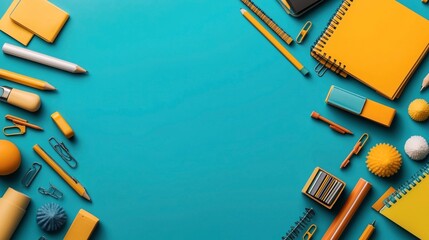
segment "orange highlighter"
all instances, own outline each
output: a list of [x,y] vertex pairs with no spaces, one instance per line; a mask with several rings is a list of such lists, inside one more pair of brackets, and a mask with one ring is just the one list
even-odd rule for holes
[[372,223],[367,226],[362,234],[359,238],[359,240],[368,240],[372,234],[375,229],[375,219]]

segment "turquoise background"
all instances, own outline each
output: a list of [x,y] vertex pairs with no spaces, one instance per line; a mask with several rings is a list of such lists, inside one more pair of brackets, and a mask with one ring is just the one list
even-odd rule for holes
[[[254,2],[294,38],[305,22],[310,19],[314,25],[303,44],[286,46],[312,73],[308,78],[303,77],[239,12],[245,6],[239,1],[213,1],[201,0],[159,1],[53,0],[55,4],[67,11],[71,17],[54,44],[48,44],[35,36],[27,48],[75,62],[89,70],[89,75],[71,74],[0,54],[1,67],[48,81],[59,89],[55,92],[43,92],[0,80],[0,85],[7,85],[39,94],[43,100],[42,109],[34,115],[2,103],[0,115],[11,114],[22,117],[45,128],[44,133],[29,129],[25,136],[10,138],[21,150],[23,163],[17,174],[0,178],[0,194],[10,186],[32,197],[27,213],[13,239],[36,239],[43,234],[49,239],[62,239],[80,207],[100,218],[100,223],[93,235],[94,239],[280,239],[307,207],[314,207],[316,214],[312,221],[319,226],[314,239],[321,238],[360,177],[373,183],[373,188],[343,234],[343,239],[357,239],[369,222],[377,221],[373,239],[414,239],[410,234],[371,209],[372,203],[390,186],[398,187],[425,163],[409,160],[402,147],[410,135],[421,135],[429,139],[428,123],[415,123],[407,115],[408,104],[415,98],[428,98],[429,90],[419,93],[421,81],[429,71],[427,57],[409,83],[401,98],[393,102],[385,99],[353,79],[343,79],[330,72],[320,79],[313,71],[316,62],[309,54],[310,48],[341,1],[328,0],[301,18],[288,17],[275,0]],[[397,114],[391,128],[386,128],[326,105],[324,99],[332,83],[397,109]],[[346,182],[347,187],[333,210],[326,209],[302,194],[301,190],[315,166],[320,166]],[[381,179],[366,170],[365,157],[370,148],[380,142],[392,143],[403,154],[403,167],[393,178]],[[66,228],[55,234],[42,233],[35,222],[35,210],[47,202],[56,202],[64,207],[69,217]],[[33,152],[32,146],[38,143],[85,186],[94,202],[88,202],[79,196],[64,182]],[[52,135],[64,141],[80,164],[76,170],[69,169],[46,142]],[[72,141],[65,139],[50,119],[50,114],[59,110],[77,133]],[[339,166],[364,131],[370,133],[370,139],[359,156],[354,156],[348,169],[340,170]],[[326,125],[309,117],[313,110],[351,129],[356,135],[340,135]],[[26,190],[19,181],[34,161],[42,163],[43,168],[31,187]],[[65,193],[65,198],[59,201],[39,194],[36,188],[49,186],[49,181]],[[429,7],[418,0],[400,1],[425,17],[429,18]],[[4,34],[0,34],[0,42],[19,44]],[[0,1],[0,12],[5,12],[11,1]],[[1,127],[11,123],[0,119]]]

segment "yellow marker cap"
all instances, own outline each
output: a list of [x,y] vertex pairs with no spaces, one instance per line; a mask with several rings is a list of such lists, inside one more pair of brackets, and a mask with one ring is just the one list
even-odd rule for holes
[[58,127],[63,134],[68,138],[70,138],[74,136],[74,132],[70,125],[67,122],[61,115],[59,112],[56,112],[52,114],[51,117]]

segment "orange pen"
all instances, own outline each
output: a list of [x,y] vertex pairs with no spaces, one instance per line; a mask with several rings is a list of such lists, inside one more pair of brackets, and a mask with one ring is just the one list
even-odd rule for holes
[[351,131],[344,127],[322,116],[318,113],[314,111],[311,114],[311,116],[312,118],[320,120],[328,124],[329,124],[330,128],[342,134],[349,134],[353,135],[353,133]]
[[55,171],[69,186],[73,188],[79,195],[80,196],[89,201],[91,201],[91,199],[83,185],[79,183],[80,182],[76,179],[72,177],[62,168],[37,144],[33,146],[33,150]]

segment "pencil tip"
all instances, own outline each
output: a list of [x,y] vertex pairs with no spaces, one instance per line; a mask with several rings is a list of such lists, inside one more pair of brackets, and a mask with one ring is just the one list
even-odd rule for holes
[[91,199],[87,193],[85,192],[82,196],[82,197],[91,202]]
[[50,84],[48,83],[46,83],[45,86],[45,90],[56,90],[56,88]]
[[78,73],[87,73],[87,70],[79,66],[77,66],[75,72]]

